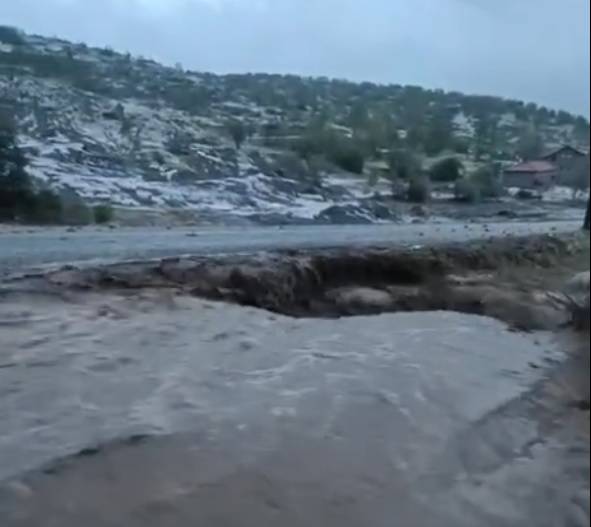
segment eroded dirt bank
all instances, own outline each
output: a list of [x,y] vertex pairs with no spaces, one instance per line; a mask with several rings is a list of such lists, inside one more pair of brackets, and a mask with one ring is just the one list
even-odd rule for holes
[[335,317],[389,312],[446,310],[492,316],[521,329],[550,329],[564,324],[570,315],[559,295],[547,294],[561,287],[567,277],[576,271],[588,269],[589,239],[578,235],[508,238],[428,248],[301,251],[266,253],[246,256],[177,258],[148,263],[132,263],[91,268],[67,267],[34,281],[34,290],[135,290],[147,288],[164,288],[208,299],[221,300],[297,317]]

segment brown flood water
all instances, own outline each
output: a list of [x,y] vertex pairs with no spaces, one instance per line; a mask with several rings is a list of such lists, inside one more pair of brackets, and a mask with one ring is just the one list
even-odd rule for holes
[[589,344],[572,335],[545,332],[519,333],[494,319],[450,312],[403,313],[335,319],[295,319],[252,308],[201,300],[168,291],[144,290],[124,293],[8,294],[0,304],[0,518],[1,527],[306,526],[570,527],[589,525],[589,414],[579,402],[588,396],[588,355],[577,350]]

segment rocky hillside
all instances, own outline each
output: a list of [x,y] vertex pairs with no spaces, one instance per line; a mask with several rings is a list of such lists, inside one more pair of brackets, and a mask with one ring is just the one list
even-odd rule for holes
[[186,71],[180,66],[167,67],[150,60],[57,39],[30,35],[0,26],[0,108],[16,118],[20,144],[29,161],[29,171],[40,185],[47,185],[62,192],[75,192],[90,203],[110,203],[116,206],[139,209],[177,208],[195,210],[203,220],[246,219],[261,221],[370,221],[395,219],[396,213],[379,196],[391,193],[387,157],[395,148],[415,153],[425,165],[444,155],[458,155],[469,167],[492,161],[508,161],[563,142],[587,144],[590,126],[584,118],[517,101],[408,87],[262,74],[222,76]]

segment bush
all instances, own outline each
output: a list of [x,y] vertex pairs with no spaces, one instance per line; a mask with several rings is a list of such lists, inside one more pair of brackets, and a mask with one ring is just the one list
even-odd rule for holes
[[464,165],[455,157],[449,157],[438,162],[431,168],[430,173],[431,180],[435,182],[450,183],[457,181],[462,176]]
[[428,178],[424,177],[416,177],[411,180],[408,187],[407,192],[407,197],[408,201],[416,203],[425,203],[430,200],[431,192],[430,183]]
[[105,224],[111,222],[113,219],[114,213],[112,208],[108,205],[98,205],[93,208],[93,212],[94,220],[96,224]]
[[486,198],[497,198],[503,194],[503,187],[498,177],[496,176],[494,168],[488,166],[479,168],[472,176],[472,180],[478,189],[481,197]]
[[229,135],[233,141],[237,150],[239,150],[246,139],[247,139],[248,133],[246,126],[241,120],[235,119],[231,119],[226,123],[226,127]]
[[13,117],[1,114],[0,119],[0,176],[1,180],[0,191],[0,220],[11,221],[22,219],[34,208],[34,199],[35,193],[29,176],[26,171],[27,161],[17,143]]
[[322,153],[322,138],[318,135],[313,135],[312,133],[308,133],[291,142],[291,149],[298,154],[298,156],[307,161],[312,157],[321,153]]
[[87,225],[93,222],[94,218],[92,210],[86,205],[82,199],[77,196],[70,196],[63,199],[62,204],[62,222],[69,225]]
[[417,176],[421,170],[421,162],[417,157],[407,150],[395,150],[388,155],[388,162],[391,179],[396,179],[406,181],[408,181]]
[[461,179],[456,182],[454,189],[455,200],[468,203],[475,203],[479,201],[480,197],[480,192],[478,187],[473,181],[466,179]]
[[470,147],[469,142],[463,139],[459,138],[455,139],[453,145],[453,149],[456,153],[461,154],[468,154],[470,149]]
[[331,130],[315,127],[311,127],[300,137],[290,143],[291,149],[298,154],[301,159],[308,161],[312,158],[323,154],[326,159],[333,164],[346,171],[358,174],[362,174],[365,166],[365,153],[362,143],[342,136]]
[[338,146],[335,150],[331,152],[329,157],[332,162],[343,170],[357,174],[362,174],[364,169],[365,159],[363,152],[359,148],[352,144],[344,144]]
[[528,200],[539,199],[539,195],[534,191],[529,190],[525,189],[519,189],[517,193],[515,195],[516,198],[522,200]]
[[50,190],[43,190],[36,194],[33,194],[28,202],[28,206],[23,218],[25,221],[39,224],[57,224],[61,223],[63,210],[61,199],[57,194]]

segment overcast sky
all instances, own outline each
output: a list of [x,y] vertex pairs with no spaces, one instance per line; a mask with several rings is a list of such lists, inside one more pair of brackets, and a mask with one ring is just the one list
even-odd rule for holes
[[589,115],[589,0],[0,0],[0,23],[19,26],[29,32],[51,35],[144,55],[171,64],[179,62],[186,68],[224,73],[254,71],[293,73],[406,84],[518,98]]

